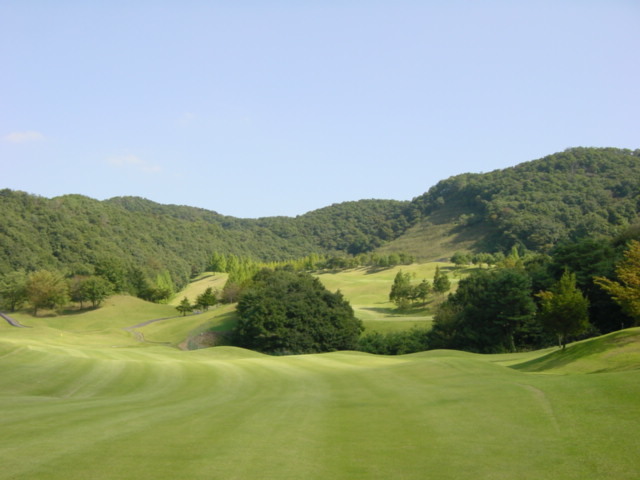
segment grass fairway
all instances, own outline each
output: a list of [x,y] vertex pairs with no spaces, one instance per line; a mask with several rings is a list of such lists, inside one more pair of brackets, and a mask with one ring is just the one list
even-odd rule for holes
[[395,277],[399,270],[410,273],[414,276],[413,283],[416,284],[425,279],[431,282],[435,273],[436,266],[447,272],[453,287],[457,284],[458,278],[452,274],[452,264],[434,262],[430,263],[397,266],[392,268],[377,270],[361,268],[333,273],[324,273],[317,276],[329,291],[340,290],[353,308],[357,318],[362,320],[367,331],[377,331],[384,332],[402,330],[407,330],[414,326],[427,328],[431,327],[433,307],[435,303],[440,300],[432,295],[424,308],[418,308],[408,312],[399,312],[394,304],[389,301],[389,294]]
[[207,288],[211,288],[215,291],[217,290],[222,291],[228,277],[228,273],[210,272],[205,272],[191,281],[186,288],[174,296],[174,298],[168,303],[174,307],[179,305],[183,298],[187,297],[191,303],[195,303],[196,299],[200,294],[204,293]]
[[349,352],[272,358],[241,349],[222,347],[185,352],[170,347],[142,344],[122,329],[97,328],[94,333],[43,324],[28,328],[0,327],[0,479],[310,479],[638,479],[640,434],[640,329],[633,329],[569,346],[566,352],[551,350],[512,355],[479,355],[450,351],[436,351],[397,357],[385,357]]

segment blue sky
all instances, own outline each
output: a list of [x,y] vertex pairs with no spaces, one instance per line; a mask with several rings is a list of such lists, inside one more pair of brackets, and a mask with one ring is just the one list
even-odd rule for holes
[[514,165],[575,146],[640,147],[640,3],[634,0],[474,1],[135,1],[64,1],[0,0],[0,187],[51,197],[74,192],[101,199],[124,195],[141,196],[157,202],[196,206],[238,217],[294,216],[338,202],[371,198],[409,200],[447,177],[466,172],[485,172]]

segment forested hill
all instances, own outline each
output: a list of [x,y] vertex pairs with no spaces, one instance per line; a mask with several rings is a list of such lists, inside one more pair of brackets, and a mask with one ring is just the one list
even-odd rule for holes
[[229,254],[267,261],[299,258],[314,253],[369,250],[399,235],[409,224],[405,214],[411,203],[388,200],[365,200],[334,205],[294,218],[278,217],[258,219],[240,219],[193,207],[158,204],[142,198],[124,197],[101,201],[78,195],[67,195],[50,199],[11,190],[1,190],[0,195],[0,274],[19,269],[53,269],[76,273],[92,273],[97,265],[109,265],[124,269],[136,267],[150,274],[168,271],[177,285],[183,285],[192,274],[205,269],[214,252]]
[[422,213],[423,221],[442,213],[456,224],[458,230],[482,225],[485,236],[481,249],[505,250],[516,244],[521,244],[531,250],[546,251],[561,241],[596,235],[613,236],[639,220],[640,204],[640,150],[633,151],[610,148],[573,148],[541,159],[520,164],[514,167],[482,174],[463,174],[441,181],[423,195],[414,199],[412,205]]
[[176,285],[183,285],[192,274],[206,268],[214,252],[243,256],[266,261],[298,258],[314,253],[343,253],[356,254],[397,242],[421,225],[426,226],[436,217],[448,218],[459,232],[482,226],[484,244],[475,246],[486,250],[507,249],[518,242],[533,250],[545,250],[564,239],[596,234],[613,235],[637,221],[640,201],[640,150],[577,148],[506,169],[484,174],[463,174],[441,181],[426,193],[410,202],[387,200],[363,200],[332,205],[294,218],[280,217],[240,219],[193,207],[166,205],[135,197],[123,197],[100,201],[75,194],[49,199],[7,189],[0,191],[0,274],[19,269],[52,269],[75,273],[90,273],[102,265],[138,268],[150,274],[168,271]]

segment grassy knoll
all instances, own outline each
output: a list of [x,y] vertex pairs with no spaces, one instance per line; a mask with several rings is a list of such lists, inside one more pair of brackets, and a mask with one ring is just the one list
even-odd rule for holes
[[636,449],[640,438],[640,417],[637,412],[640,389],[640,328],[567,346],[566,352],[551,350],[512,355],[479,355],[450,351],[436,351],[391,358],[350,352],[275,358],[227,346],[187,352],[173,348],[138,343],[131,337],[105,329],[93,333],[99,340],[87,343],[88,332],[64,331],[44,325],[28,329],[4,328],[0,329],[0,463],[0,479],[244,479],[392,479],[636,479],[640,464]]
[[228,273],[209,272],[205,272],[192,280],[185,289],[175,295],[173,299],[168,303],[173,306],[176,307],[185,296],[189,299],[191,303],[195,303],[197,296],[203,293],[209,287],[215,291],[218,290],[222,290],[228,277]]
[[551,348],[545,355],[515,364],[514,368],[528,372],[579,373],[592,373],[626,371],[635,369],[640,363],[640,328],[614,332],[596,338],[574,343],[571,348],[564,351]]
[[[235,324],[234,305],[215,306],[208,311],[183,317],[177,311],[174,305],[153,304],[131,296],[120,295],[109,298],[100,309],[77,311],[69,310],[66,314],[54,315],[34,316],[25,312],[11,313],[12,317],[44,334],[45,341],[53,334],[61,340],[68,338],[86,338],[89,342],[107,345],[129,338],[133,343],[143,342],[187,347],[186,340],[204,333],[230,330]],[[0,327],[10,332],[16,328],[10,326],[4,320],[0,323]],[[157,320],[150,323],[144,324],[151,320]]]
[[12,313],[10,315],[24,324],[35,327],[44,326],[66,330],[70,330],[88,332],[88,331],[118,329],[132,325],[151,319],[169,317],[177,315],[175,307],[168,305],[151,303],[132,296],[116,295],[107,299],[99,309],[77,310],[69,310],[60,315],[43,313],[35,317],[29,313],[22,312]]
[[432,282],[437,264],[443,271],[448,273],[454,287],[458,280],[453,274],[451,263],[430,263],[406,265],[380,270],[372,270],[365,268],[356,269],[332,273],[324,273],[318,276],[323,284],[331,291],[340,290],[353,307],[357,317],[362,320],[367,330],[375,330],[383,332],[395,330],[405,330],[414,326],[429,327],[431,323],[434,306],[440,300],[432,295],[426,306],[405,312],[399,312],[394,304],[389,301],[389,293],[395,277],[399,270],[412,273],[416,284],[425,279]]

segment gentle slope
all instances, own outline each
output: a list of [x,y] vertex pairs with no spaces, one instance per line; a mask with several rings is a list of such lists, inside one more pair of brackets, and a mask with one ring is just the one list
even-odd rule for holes
[[[546,365],[544,375],[517,370],[531,360],[541,362],[546,352],[501,356],[439,351],[396,357],[384,357],[348,352],[287,357],[270,357],[240,349],[225,347],[186,352],[167,347],[135,344],[115,346],[83,344],[86,334],[65,332],[49,327],[22,329],[3,328],[0,340],[0,407],[1,411],[0,478],[77,479],[197,479],[368,478],[511,479],[635,479],[640,465],[637,455],[640,427],[636,404],[640,394],[640,366],[637,357],[629,357],[626,370],[588,375],[565,374],[564,366]],[[603,362],[623,344],[637,351],[640,334],[635,329],[619,333],[616,342],[601,338],[569,346],[566,353],[587,360],[597,349]]]

